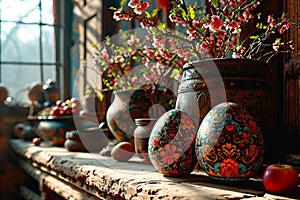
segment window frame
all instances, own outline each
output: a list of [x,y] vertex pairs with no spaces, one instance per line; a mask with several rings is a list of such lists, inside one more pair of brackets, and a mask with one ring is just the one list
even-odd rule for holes
[[[36,62],[18,61],[6,61],[2,59],[2,56],[0,56],[0,84],[2,81],[2,67],[6,65],[24,65],[39,66],[39,80],[35,81],[46,82],[44,75],[44,68],[48,66],[55,66],[56,76],[56,81],[60,89],[60,98],[65,99],[69,97],[71,93],[70,88],[70,58],[70,51],[72,43],[72,37],[71,39],[72,30],[71,30],[73,5],[71,1],[65,1],[53,0],[54,24],[41,23],[41,17],[38,22],[25,22],[14,20],[2,20],[0,16],[0,30],[4,23],[11,22],[25,26],[38,25],[40,34],[38,40],[39,56],[40,60]],[[53,62],[43,61],[43,38],[42,30],[44,26],[54,27],[54,55],[55,57]],[[39,0],[39,9],[42,13],[42,5],[41,7],[42,0]],[[2,52],[2,43],[0,40],[0,55]],[[14,102],[18,104],[23,102]],[[9,89],[9,85],[5,85]]]

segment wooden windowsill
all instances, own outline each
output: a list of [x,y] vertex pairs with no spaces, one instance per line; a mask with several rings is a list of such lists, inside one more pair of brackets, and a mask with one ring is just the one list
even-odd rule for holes
[[[71,152],[62,147],[53,147],[48,145],[44,142],[39,146],[34,146],[31,142],[20,139],[10,140],[10,147],[17,157],[18,164],[29,175],[40,184],[39,187],[42,195],[48,191],[52,191],[65,199],[189,199],[263,199],[299,199],[300,194],[293,194],[291,198],[273,195],[265,192],[264,188],[260,179],[251,179],[245,183],[235,184],[228,184],[216,182],[211,179],[201,171],[194,171],[190,176],[176,177],[168,177],[158,173],[154,167],[150,164],[143,164],[139,157],[134,157],[127,162],[119,162],[109,157],[104,157],[96,153]],[[25,195],[31,193],[25,188],[21,186],[21,190]]]

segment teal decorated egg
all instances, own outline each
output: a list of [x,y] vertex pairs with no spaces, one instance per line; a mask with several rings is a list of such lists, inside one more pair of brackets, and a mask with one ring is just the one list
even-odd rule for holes
[[173,109],[168,111],[160,117],[154,126],[151,132],[148,144],[148,152],[150,160],[154,167],[161,173],[168,176],[172,176],[189,174],[195,167],[197,161],[194,149],[195,145],[195,138],[197,130],[191,118],[185,113],[177,109]]
[[241,106],[235,103],[225,102],[227,103],[222,103],[212,108],[205,117],[202,122],[197,133],[195,148],[197,159],[200,165],[209,176],[216,179],[226,181],[236,181],[247,180],[251,177],[258,171],[262,164],[264,151],[263,138],[260,130],[254,118]]

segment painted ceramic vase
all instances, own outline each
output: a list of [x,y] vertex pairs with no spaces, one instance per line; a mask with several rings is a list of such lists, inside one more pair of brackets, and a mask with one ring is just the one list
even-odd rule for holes
[[195,146],[195,138],[197,130],[191,118],[186,114],[179,110],[173,109],[167,112],[160,117],[156,123],[153,128],[149,139],[148,148],[148,152],[151,162],[156,169],[161,173],[167,176],[174,176],[190,174],[194,169],[197,163],[194,146]]
[[[165,111],[170,109],[167,104],[168,100],[174,97],[172,93],[170,94],[163,91],[157,91],[157,93],[150,93],[148,90],[141,89],[137,90],[130,90],[114,91],[114,100],[108,109],[106,115],[107,124],[110,130],[115,137],[118,141],[122,141],[129,142],[134,146],[134,131],[136,127],[135,120],[137,118],[141,118],[158,117],[162,115]],[[154,102],[161,105],[155,112],[150,112]],[[154,97],[156,99],[151,99]]]
[[[194,121],[197,127],[199,127],[203,119],[210,110],[215,106],[224,102],[233,102],[239,104],[249,112],[256,120],[264,137],[265,145],[272,144],[273,138],[273,133],[277,131],[276,124],[277,118],[276,99],[272,89],[272,85],[271,78],[272,74],[270,65],[262,61],[246,59],[231,59],[209,59],[197,61],[186,64],[183,68],[183,76],[178,91],[177,101],[175,108],[183,111],[189,114]],[[268,149],[267,152],[272,152],[272,149]]]
[[78,116],[78,117],[72,116],[74,115],[70,115],[68,116],[59,116],[55,117],[49,116],[38,116],[37,119],[39,121],[36,130],[37,135],[39,136],[45,141],[49,144],[53,146],[64,146],[66,139],[65,134],[66,136],[66,132],[71,131],[76,129],[81,130],[83,130],[87,128],[94,127],[96,126],[95,123],[90,122]]
[[263,138],[260,129],[252,115],[241,106],[235,103],[230,103],[228,102],[219,104],[211,109],[211,110],[204,118],[199,128],[196,138],[195,150],[199,164],[210,177],[224,181],[242,181],[247,180],[255,175],[261,166],[263,161],[264,149]]
[[112,133],[118,141],[124,141],[129,142],[134,145],[133,134],[136,127],[135,118],[145,118],[149,117],[148,110],[151,105],[151,101],[147,98],[144,90],[123,90],[121,91],[114,91],[114,100],[108,109],[106,116],[108,126]]

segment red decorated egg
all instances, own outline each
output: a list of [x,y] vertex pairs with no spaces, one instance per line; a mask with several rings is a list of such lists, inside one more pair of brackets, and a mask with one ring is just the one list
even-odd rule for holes
[[206,173],[211,177],[219,180],[234,181],[247,180],[255,174],[261,166],[263,159],[264,148],[262,135],[256,121],[243,107],[235,103],[225,102],[227,103],[222,103],[212,108],[204,118],[199,128],[196,139],[195,149],[198,161]]
[[195,167],[197,161],[194,149],[195,143],[195,138],[197,130],[191,118],[185,113],[177,109],[173,109],[168,111],[160,117],[154,126],[150,135],[148,146],[148,152],[151,162],[158,171],[163,174],[168,176],[181,175],[189,174]]

